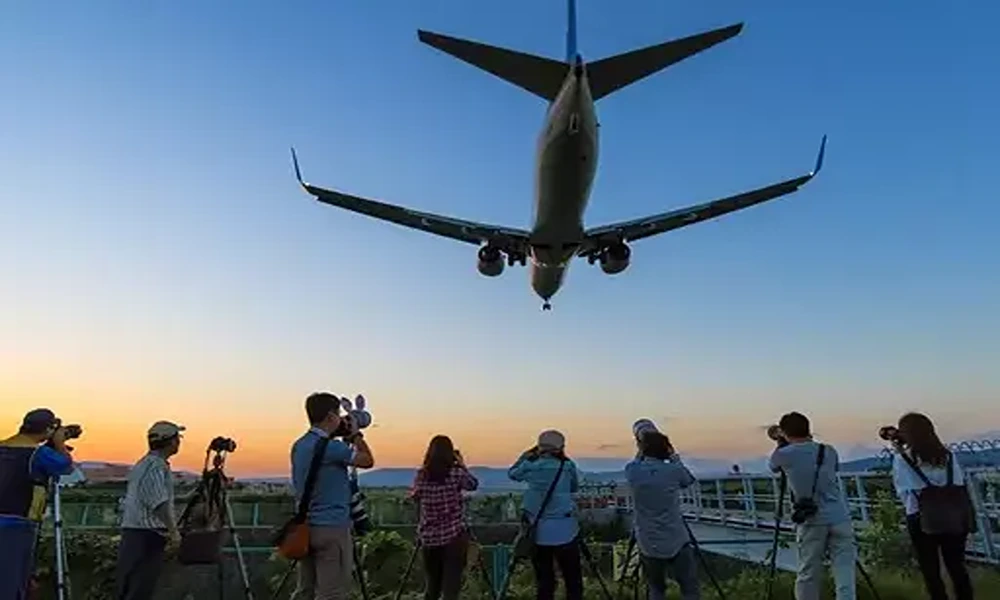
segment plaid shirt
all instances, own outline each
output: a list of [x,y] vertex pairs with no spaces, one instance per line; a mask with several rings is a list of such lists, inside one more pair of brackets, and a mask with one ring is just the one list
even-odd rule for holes
[[418,536],[421,543],[426,547],[447,545],[466,529],[463,491],[474,491],[478,486],[478,480],[464,467],[454,466],[442,482],[432,482],[426,478],[422,469],[417,473],[410,496],[418,501],[420,506],[419,514]]

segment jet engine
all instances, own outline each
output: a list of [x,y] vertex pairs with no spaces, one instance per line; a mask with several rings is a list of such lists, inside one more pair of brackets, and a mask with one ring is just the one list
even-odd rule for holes
[[483,276],[494,277],[498,276],[504,271],[504,258],[501,252],[498,248],[488,245],[481,248],[478,253],[478,270]]
[[607,274],[616,274],[622,272],[629,266],[630,258],[630,248],[624,243],[616,243],[603,250],[600,255],[600,262],[602,270]]

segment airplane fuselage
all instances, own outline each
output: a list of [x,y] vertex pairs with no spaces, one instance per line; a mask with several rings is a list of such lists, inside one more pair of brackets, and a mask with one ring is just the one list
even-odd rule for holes
[[583,216],[587,206],[597,167],[598,153],[598,125],[595,108],[584,64],[578,56],[575,64],[568,67],[568,74],[558,95],[550,105],[538,142],[536,159],[534,220],[530,238],[530,273],[532,289],[546,302],[556,293],[562,284],[567,269],[583,239]]

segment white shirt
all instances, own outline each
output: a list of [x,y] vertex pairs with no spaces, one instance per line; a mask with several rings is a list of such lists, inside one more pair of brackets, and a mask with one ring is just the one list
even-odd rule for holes
[[174,500],[173,478],[169,464],[161,455],[155,452],[149,452],[129,472],[126,492],[122,505],[123,514],[122,527],[129,529],[141,529],[164,530],[168,527],[155,513],[156,508],[166,502],[172,509]]
[[[919,513],[918,492],[926,487],[926,483],[906,461],[900,455],[894,455],[892,469],[893,483],[898,496],[904,505],[907,516]],[[945,467],[932,466],[921,462],[916,463],[932,484],[936,486],[943,486],[947,484],[947,471]],[[965,485],[964,473],[957,458],[952,456],[953,485]]]

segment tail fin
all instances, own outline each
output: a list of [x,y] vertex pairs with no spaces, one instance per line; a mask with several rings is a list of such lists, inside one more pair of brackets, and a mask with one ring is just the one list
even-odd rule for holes
[[723,28],[713,30],[606,58],[589,64],[587,70],[593,99],[596,100],[691,56],[729,39],[741,33],[743,22]]
[[576,0],[568,0],[568,18],[566,38],[566,62],[573,65],[578,52],[577,48],[576,17]]
[[567,74],[567,66],[564,62],[502,48],[422,30],[418,30],[418,37],[420,41],[494,75],[545,99],[551,101],[556,98]]

